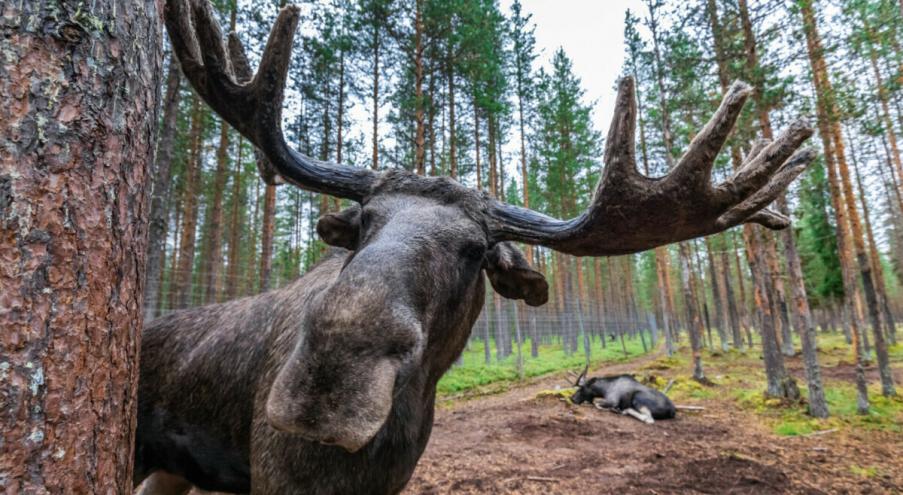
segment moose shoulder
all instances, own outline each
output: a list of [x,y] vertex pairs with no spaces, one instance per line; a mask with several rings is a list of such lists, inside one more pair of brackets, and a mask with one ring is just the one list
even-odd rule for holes
[[736,82],[711,120],[694,138],[683,157],[666,177],[647,178],[636,171],[634,144],[636,109],[633,80],[620,81],[614,116],[606,143],[603,175],[586,212],[571,220],[559,220],[535,211],[506,204],[449,179],[422,177],[403,171],[382,172],[314,160],[291,149],[281,131],[281,106],[299,10],[291,6],[281,10],[253,78],[237,36],[231,34],[227,46],[208,0],[168,0],[165,11],[166,26],[183,72],[196,91],[219,115],[259,149],[287,184],[353,201],[357,205],[319,220],[318,233],[328,243],[343,248],[288,287],[242,300],[178,312],[149,324],[143,333],[136,452],[136,483],[148,475],[147,493],[178,493],[191,485],[218,491],[265,493],[398,493],[408,480],[429,438],[437,381],[460,354],[484,302],[484,273],[498,293],[536,306],[547,302],[547,283],[508,241],[520,241],[583,257],[624,254],[713,233],[749,221],[776,228],[787,227],[788,219],[765,209],[814,157],[812,151],[796,151],[812,130],[797,122],[774,141],[755,147],[735,176],[715,186],[711,182],[711,168],[751,89]]

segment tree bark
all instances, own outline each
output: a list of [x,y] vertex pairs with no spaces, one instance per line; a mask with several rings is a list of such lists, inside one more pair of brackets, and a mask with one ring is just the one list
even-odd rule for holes
[[242,172],[243,163],[242,161],[243,139],[240,134],[237,145],[237,156],[233,174],[232,193],[232,201],[229,224],[230,228],[228,260],[228,270],[226,284],[226,298],[230,300],[235,298],[239,295],[240,277],[239,273],[240,263],[240,243],[242,228],[242,213],[243,209],[242,194],[243,187]]
[[449,105],[449,156],[450,170],[449,174],[452,179],[457,179],[457,150],[455,110],[455,93],[454,70],[453,62],[450,54],[447,61],[448,68],[447,71],[448,83]]
[[[786,315],[786,303],[777,288],[780,281],[776,279],[777,264],[773,246],[767,241],[771,238],[760,229],[749,224],[743,224],[743,235],[747,258],[753,277],[754,302],[760,316],[763,353],[767,382],[767,394],[777,397],[798,398],[798,390],[792,377],[787,374],[782,356],[778,347],[778,340],[775,326],[780,321],[784,329],[789,331]],[[719,80],[722,92],[726,91],[728,83],[728,68],[723,46],[723,35],[714,0],[708,0],[707,8],[712,32],[715,42],[719,69]],[[748,68],[757,63],[755,56],[755,47],[748,19],[744,19],[744,41]],[[733,169],[739,169],[742,161],[739,151],[735,145],[731,151]],[[745,0],[740,0],[739,5],[742,17],[747,12]],[[776,319],[775,309],[781,310],[782,320]],[[755,91],[761,91],[761,81]]]
[[[841,191],[837,180],[835,166],[835,157],[830,126],[831,112],[827,100],[830,96],[829,82],[826,80],[827,72],[824,68],[823,51],[813,11],[812,0],[799,0],[799,4],[807,46],[807,50],[816,91],[817,123],[824,150],[825,165],[827,170],[832,203],[837,223],[836,233],[843,278],[847,313],[853,313],[858,302],[856,294],[857,288],[852,272],[850,248],[848,243],[849,229]],[[857,359],[856,372],[857,404],[858,411],[863,414],[867,413],[869,408],[867,385],[864,372],[865,362],[858,319],[855,314],[850,314],[852,342]]]
[[197,201],[203,153],[202,142],[204,122],[201,100],[197,95],[193,95],[189,158],[186,162],[184,177],[184,188],[182,192],[182,228],[179,247],[179,261],[176,271],[173,275],[176,309],[186,308],[192,303],[192,278],[195,254],[197,214]]
[[4,61],[0,66],[0,187],[0,328],[0,396],[4,401],[0,418],[0,474],[5,493],[127,493],[131,491],[137,379],[148,223],[148,174],[153,162],[162,69],[161,24],[156,2],[110,0],[79,7],[71,3],[5,2],[2,20]]
[[423,48],[423,41],[422,0],[415,0],[414,35],[414,61],[415,133],[415,170],[418,175],[425,175],[425,124],[423,86],[424,73]]
[[[264,203],[261,241],[260,264],[259,269],[260,285],[259,290],[262,292],[270,289],[272,261],[273,243],[275,224],[276,185],[266,184],[264,196]],[[324,194],[323,198],[327,198]]]
[[147,264],[144,303],[144,320],[149,321],[159,314],[159,300],[164,260],[168,210],[172,180],[171,170],[179,110],[181,79],[181,70],[176,59],[173,55],[170,60],[163,105],[163,118],[157,149],[155,162],[148,237]]
[[378,136],[379,112],[379,91],[380,69],[380,39],[379,26],[373,25],[373,50],[372,73],[373,84],[371,92],[372,104],[372,147],[371,168],[376,171],[379,167]]

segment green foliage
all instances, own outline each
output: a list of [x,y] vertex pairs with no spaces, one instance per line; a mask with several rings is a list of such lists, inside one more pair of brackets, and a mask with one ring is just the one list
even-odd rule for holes
[[563,218],[573,217],[584,208],[598,179],[597,172],[601,138],[598,132],[592,127],[591,107],[583,102],[584,93],[580,80],[573,72],[572,62],[560,48],[553,56],[551,75],[540,70],[538,84],[537,123],[531,141],[537,157],[536,167],[542,178],[542,194],[549,209],[547,213]]
[[828,210],[830,202],[823,162],[820,158],[802,177],[800,191],[800,204],[797,210],[798,221],[796,225],[798,240],[798,247],[807,289],[814,305],[824,304],[843,295],[843,286],[835,230],[828,218]]

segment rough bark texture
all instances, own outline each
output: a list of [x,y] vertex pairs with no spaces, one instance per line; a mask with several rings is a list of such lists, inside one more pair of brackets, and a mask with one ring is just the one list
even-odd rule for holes
[[423,90],[424,70],[424,62],[423,58],[424,48],[422,37],[424,29],[422,19],[422,12],[423,6],[421,0],[415,0],[414,35],[414,51],[413,55],[414,63],[415,117],[415,170],[418,175],[425,175],[425,123]]
[[144,320],[148,321],[158,315],[161,280],[163,270],[167,221],[167,210],[171,187],[171,168],[177,124],[180,97],[181,73],[176,57],[172,56],[169,65],[169,72],[167,78],[165,98],[163,102],[163,119],[156,151],[156,158],[153,174],[153,183],[148,240],[144,305]]
[[141,326],[148,211],[147,174],[153,159],[162,68],[159,19],[156,1],[109,0],[85,4],[73,2],[5,2],[0,10],[0,35],[4,41],[0,69],[0,195],[0,404],[0,491],[7,493],[126,493],[130,491],[139,330]]
[[[852,272],[851,257],[849,242],[849,230],[843,200],[836,175],[834,151],[830,129],[829,103],[825,99],[830,93],[825,86],[827,73],[822,55],[823,51],[813,11],[812,0],[800,0],[799,3],[807,45],[807,50],[817,97],[817,121],[819,133],[823,144],[824,155],[831,195],[832,206],[835,212],[838,249],[843,278],[845,305],[848,313],[858,312],[857,286]],[[865,359],[862,345],[860,328],[856,314],[850,315],[852,341],[857,361],[856,370],[857,408],[860,413],[867,413],[869,407],[867,386],[864,373]]]
[[[270,279],[272,263],[273,242],[275,223],[276,186],[267,184],[265,189],[264,198],[263,224],[262,229],[260,263],[260,291],[267,291],[270,287]],[[323,209],[328,211],[328,207]],[[325,194],[322,198],[326,198]]]

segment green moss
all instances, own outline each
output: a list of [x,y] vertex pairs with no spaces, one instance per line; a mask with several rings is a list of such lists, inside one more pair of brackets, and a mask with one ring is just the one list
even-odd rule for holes
[[879,473],[879,469],[875,466],[860,466],[854,464],[850,466],[850,471],[854,474],[864,478],[871,478],[877,476]]
[[702,384],[698,382],[691,377],[686,375],[681,375],[673,378],[674,381],[667,394],[674,400],[691,399],[707,399],[714,398],[718,392],[718,387],[708,386]]

